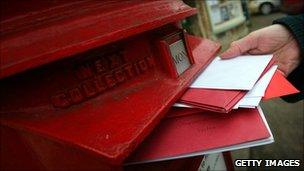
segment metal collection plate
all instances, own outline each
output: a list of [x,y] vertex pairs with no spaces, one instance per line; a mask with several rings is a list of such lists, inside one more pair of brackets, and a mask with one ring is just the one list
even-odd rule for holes
[[188,56],[187,53],[184,43],[182,39],[179,40],[169,45],[170,50],[172,58],[176,68],[178,74],[180,75],[191,66],[191,64]]

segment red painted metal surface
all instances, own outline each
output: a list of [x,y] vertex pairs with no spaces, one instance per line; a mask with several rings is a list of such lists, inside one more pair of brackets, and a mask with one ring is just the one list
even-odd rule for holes
[[0,78],[5,77],[44,64],[78,53],[100,46],[159,27],[166,24],[180,20],[195,13],[196,10],[186,5],[181,1],[163,0],[135,0],[131,1],[115,0],[111,0],[97,1],[93,0],[77,1],[32,0],[30,1],[9,1],[1,5],[1,17],[3,18],[0,23],[1,46],[0,51],[1,62],[0,71]]
[[[122,163],[123,161],[155,126],[169,108],[178,98],[206,63],[206,57],[214,56],[220,47],[213,42],[192,37],[190,42],[196,63],[177,79],[168,76],[161,68],[161,61],[155,60],[156,63],[154,67],[138,76],[116,86],[98,95],[67,107],[63,108],[54,107],[50,100],[52,96],[61,91],[68,92],[79,85],[79,81],[74,78],[71,70],[70,61],[64,61],[10,78],[2,80],[1,87],[7,91],[1,96],[6,99],[1,108],[1,124],[18,130],[28,132],[39,135],[47,139],[60,143],[66,144],[74,148],[79,148],[100,157],[100,161],[116,164]],[[141,42],[142,48],[145,43]],[[34,144],[32,147],[37,148]]]
[[[168,57],[162,55],[161,51],[157,46],[166,34],[181,31],[174,25],[181,19],[194,13],[196,11],[179,1],[166,0],[162,1],[136,1],[75,1],[66,3],[58,2],[51,5],[39,5],[40,1],[30,1],[39,3],[29,8],[35,12],[28,13],[16,10],[4,12],[4,20],[1,20],[1,77],[7,77],[0,80],[1,100],[0,116],[1,130],[5,132],[2,143],[6,144],[8,150],[1,150],[1,162],[6,163],[14,160],[14,156],[19,156],[18,161],[28,157],[29,162],[21,162],[21,166],[28,163],[30,168],[47,169],[83,169],[87,167],[106,170],[119,169],[124,160],[153,129],[171,106],[182,94],[190,83],[217,52],[220,47],[217,43],[186,35],[185,39],[194,59],[194,64],[178,77],[173,77],[168,70]],[[14,146],[18,146],[17,150],[10,156],[6,154],[14,150]]]

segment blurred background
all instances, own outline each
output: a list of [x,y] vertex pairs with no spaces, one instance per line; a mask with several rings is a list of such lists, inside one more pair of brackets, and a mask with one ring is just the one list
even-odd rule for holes
[[[221,43],[222,47],[222,52],[227,49],[232,41],[239,39],[247,35],[251,32],[271,25],[273,20],[289,15],[303,13],[304,9],[304,0],[204,0],[183,0],[187,4],[198,9],[198,15],[193,16],[183,21],[183,26],[189,33],[210,39]],[[303,168],[304,151],[303,150],[304,141],[303,134],[304,127],[303,126],[304,104],[303,100],[296,103],[288,103],[279,98],[274,99],[262,102],[261,106],[264,112],[275,138],[275,143],[269,145],[247,149],[234,151],[232,153],[233,159],[301,159]],[[242,170],[254,170],[254,168],[245,168]]]

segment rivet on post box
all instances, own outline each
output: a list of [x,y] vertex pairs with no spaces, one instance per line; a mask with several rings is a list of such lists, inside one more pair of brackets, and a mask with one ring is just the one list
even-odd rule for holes
[[[187,87],[212,59],[219,49],[219,44],[189,35],[177,25],[182,19],[195,14],[196,10],[184,4],[181,0],[145,1],[37,1],[28,2],[8,2],[1,7],[4,11],[1,20],[1,66],[0,70],[1,84],[1,168],[56,169],[99,169],[108,170],[120,168],[122,163],[153,129],[175,101],[180,97]],[[27,11],[17,10],[23,7],[27,3]]]

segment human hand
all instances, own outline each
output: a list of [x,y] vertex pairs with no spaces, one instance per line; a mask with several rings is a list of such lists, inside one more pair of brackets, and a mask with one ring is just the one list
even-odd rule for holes
[[254,55],[262,54],[266,54],[273,53],[274,59],[278,65],[278,69],[282,71],[285,76],[287,76],[299,65],[301,60],[300,57],[300,49],[296,41],[288,30],[284,26],[277,24],[255,31],[251,33],[247,36],[239,40],[235,41],[231,43],[230,48],[220,55],[221,59],[226,59],[238,56],[242,54],[256,54]]

